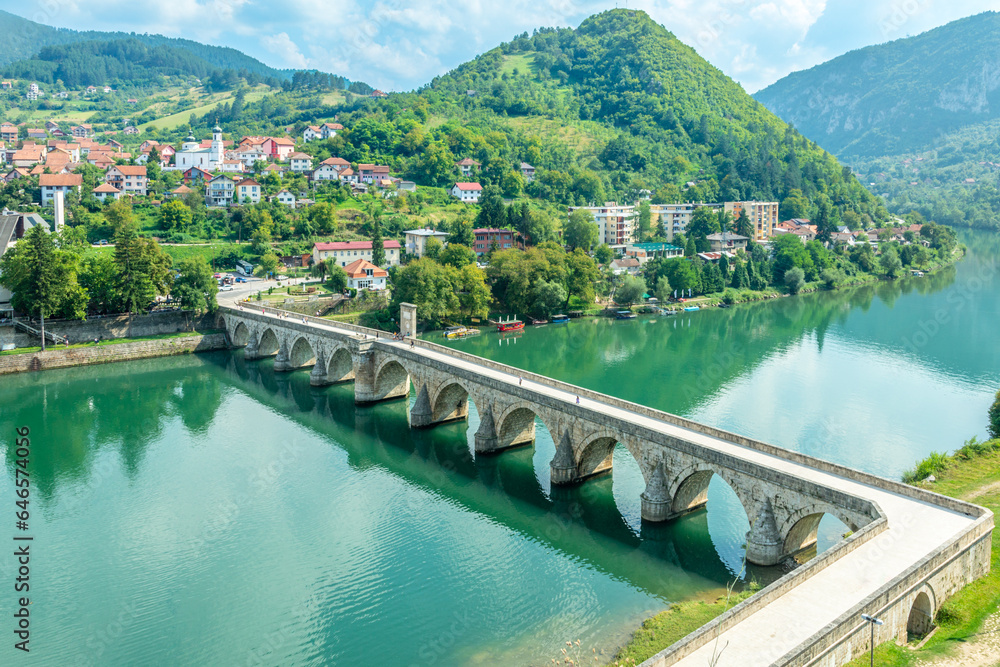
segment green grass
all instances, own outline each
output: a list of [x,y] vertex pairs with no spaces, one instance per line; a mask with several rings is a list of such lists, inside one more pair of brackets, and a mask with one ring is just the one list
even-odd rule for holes
[[[208,103],[156,119],[140,126],[144,131],[154,127],[163,130],[171,130],[188,123],[191,114],[204,115],[210,112],[222,104],[231,104],[234,98],[232,94],[227,94]],[[247,94],[244,100],[248,103],[260,100],[265,95],[264,91],[257,90]]]
[[704,625],[751,596],[760,588],[752,584],[747,590],[738,593],[734,592],[728,601],[722,596],[713,602],[693,601],[674,603],[669,609],[646,620],[625,646],[620,649],[613,664],[618,665],[639,664]]
[[[963,643],[974,640],[985,620],[1000,609],[1000,531],[994,529],[992,537],[991,570],[989,574],[964,588],[943,604],[935,620],[938,630],[919,651],[890,642],[877,648],[875,652],[875,662],[882,667],[911,667],[936,659],[944,660]],[[1000,440],[989,443],[973,443],[964,447],[946,461],[936,474],[937,481],[933,483],[921,482],[915,485],[949,496],[969,501],[988,508],[996,514],[1000,513]],[[862,667],[870,663],[867,655],[849,663],[852,667]]]
[[[102,340],[96,343],[90,342],[67,345],[47,344],[47,351],[73,349],[88,348],[137,342],[143,342],[155,340],[163,340],[187,337],[194,335],[204,335],[223,332],[220,330],[180,332],[143,337]],[[40,352],[41,346],[17,348],[9,351],[0,352],[0,355],[30,354]]]
[[513,76],[513,70],[517,68],[519,75],[530,75],[535,72],[535,61],[533,53],[521,53],[523,54],[508,55],[504,56],[504,63],[500,71],[501,76],[506,73],[509,76]]

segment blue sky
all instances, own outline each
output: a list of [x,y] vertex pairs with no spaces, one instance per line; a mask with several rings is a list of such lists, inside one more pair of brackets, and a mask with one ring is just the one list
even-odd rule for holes
[[[577,26],[585,17],[617,5],[583,0],[510,0],[486,2],[479,0],[166,0],[0,0],[0,8],[47,25],[79,29],[116,30],[157,33],[237,48],[275,67],[315,68],[362,80],[385,90],[409,90],[520,33],[542,26]],[[1000,7],[1000,0],[630,0],[628,7],[642,9],[752,93],[791,72],[812,66],[852,49],[912,35],[965,16]]]

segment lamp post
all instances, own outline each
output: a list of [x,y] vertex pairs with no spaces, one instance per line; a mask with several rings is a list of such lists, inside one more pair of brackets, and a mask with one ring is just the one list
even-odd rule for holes
[[871,631],[871,654],[870,663],[871,667],[874,667],[874,650],[875,646],[874,641],[874,635],[875,627],[883,625],[883,621],[873,616],[862,614],[861,616],[862,620],[870,625]]

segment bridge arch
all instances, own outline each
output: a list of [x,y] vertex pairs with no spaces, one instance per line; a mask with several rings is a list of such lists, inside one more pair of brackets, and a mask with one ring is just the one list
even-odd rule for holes
[[908,615],[906,627],[908,638],[924,636],[934,628],[934,619],[936,607],[936,601],[934,593],[929,585],[924,585],[916,595]]
[[[604,426],[587,434],[582,440],[576,456],[577,476],[581,480],[612,470],[614,449],[620,443],[628,447],[621,435]],[[630,450],[630,454],[635,458],[635,453]]]
[[794,554],[802,551],[816,544],[820,523],[826,515],[836,519],[851,531],[855,531],[859,528],[850,517],[833,506],[823,505],[809,505],[793,512],[778,526],[778,530],[783,539],[783,554]]
[[450,379],[439,384],[430,398],[432,423],[438,423],[466,418],[468,414],[468,407],[470,400],[474,400],[467,386],[459,379]]
[[387,358],[376,368],[373,394],[376,401],[407,396],[410,388],[411,374],[407,368],[396,358]]
[[243,347],[249,344],[251,337],[251,332],[244,322],[240,321],[236,325],[231,337],[232,344],[236,347]]
[[745,498],[741,491],[743,486],[724,469],[700,461],[686,467],[673,476],[667,488],[667,496],[670,500],[669,518],[675,518],[704,507],[707,503],[709,486],[713,476],[719,476],[735,494],[743,508],[749,521],[753,519],[753,499]]
[[518,401],[505,407],[495,418],[497,437],[497,451],[521,445],[533,444],[535,440],[536,417],[555,438],[555,434],[548,426],[543,415],[539,414],[538,407],[526,402]]
[[338,346],[330,354],[329,358],[325,359],[327,376],[330,382],[335,383],[348,381],[354,378],[355,373],[353,356],[347,348]]
[[272,356],[277,354],[281,346],[280,341],[276,333],[272,328],[267,327],[261,335],[258,344],[258,349],[257,356],[261,357]]
[[292,346],[289,356],[289,361],[291,368],[300,368],[313,365],[317,362],[317,355],[308,339],[304,336],[300,336],[295,341]]

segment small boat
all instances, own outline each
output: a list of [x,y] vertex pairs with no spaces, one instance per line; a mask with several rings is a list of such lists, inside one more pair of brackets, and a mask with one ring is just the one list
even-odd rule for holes
[[689,306],[691,307],[686,307],[682,310],[689,312],[697,311],[701,308],[697,306]]
[[539,319],[531,318],[530,322],[531,322],[532,325],[537,326],[548,324],[548,321],[543,319]]
[[622,311],[617,311],[615,319],[621,320],[625,320],[634,319],[638,316],[630,310],[620,310]]
[[673,309],[664,309],[662,313],[663,315],[668,316],[673,316],[677,314],[677,311]]
[[445,328],[444,335],[446,339],[458,339],[478,335],[481,333],[479,329],[459,326]]
[[500,332],[520,331],[524,329],[524,322],[515,318],[516,319],[509,319],[506,321],[501,321],[497,323],[497,331]]
[[570,319],[567,315],[560,314],[552,316],[551,323],[555,324],[568,323]]

